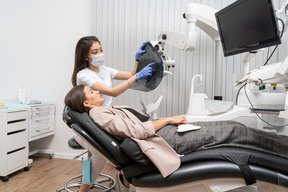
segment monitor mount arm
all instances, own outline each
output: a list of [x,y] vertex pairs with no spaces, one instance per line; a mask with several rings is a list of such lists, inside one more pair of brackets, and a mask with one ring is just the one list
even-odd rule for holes
[[[286,0],[286,1],[279,10],[276,11],[277,17],[278,18],[282,19],[284,23],[284,28],[283,32],[285,32],[287,30],[288,20],[288,0]],[[279,28],[281,26],[283,26],[279,24]],[[282,28],[279,29],[282,30]]]
[[222,100],[222,60],[223,56],[221,43],[219,35],[216,21],[215,14],[217,10],[207,6],[195,3],[191,3],[186,6],[185,12],[183,15],[187,22],[187,30],[186,34],[181,32],[177,32],[167,31],[161,33],[158,37],[158,44],[157,44],[159,52],[162,56],[163,61],[165,69],[171,67],[175,67],[175,60],[172,60],[170,56],[164,51],[164,47],[166,44],[181,49],[185,51],[194,51],[197,41],[197,37],[196,26],[202,30],[216,42],[215,52],[215,64],[214,95],[214,99]]

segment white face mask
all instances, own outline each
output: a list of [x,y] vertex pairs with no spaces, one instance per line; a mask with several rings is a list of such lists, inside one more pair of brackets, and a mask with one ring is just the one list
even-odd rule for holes
[[89,57],[93,60],[92,61],[91,64],[96,67],[102,66],[104,63],[104,53],[101,54]]

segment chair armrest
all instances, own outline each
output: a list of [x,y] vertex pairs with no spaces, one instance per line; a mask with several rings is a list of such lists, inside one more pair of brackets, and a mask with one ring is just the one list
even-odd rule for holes
[[148,165],[152,163],[148,157],[142,152],[138,145],[134,140],[130,138],[126,138],[120,145],[120,147],[125,154],[134,161],[142,165]]

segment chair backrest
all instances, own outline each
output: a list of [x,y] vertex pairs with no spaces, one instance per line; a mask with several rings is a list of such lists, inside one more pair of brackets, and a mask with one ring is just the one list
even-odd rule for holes
[[125,165],[130,164],[132,161],[122,150],[120,146],[121,142],[97,126],[87,113],[80,113],[69,109],[63,112],[63,118],[65,123],[75,131],[83,137],[99,151],[103,155],[113,163],[117,168],[121,168]]

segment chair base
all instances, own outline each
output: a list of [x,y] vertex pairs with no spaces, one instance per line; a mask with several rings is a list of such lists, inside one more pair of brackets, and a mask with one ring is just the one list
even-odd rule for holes
[[[104,178],[100,178],[94,181],[94,182],[90,187],[88,190],[89,191],[90,189],[97,188],[101,189],[104,192],[113,192],[113,190],[112,190],[115,186],[116,183],[114,178],[108,175],[104,174],[100,174],[98,175],[103,177]],[[63,187],[57,189],[56,192],[59,192],[64,190],[68,192],[73,192],[73,191],[69,189],[74,188],[80,188],[82,180],[82,175],[80,175],[72,177],[66,181]],[[76,180],[74,179],[80,179],[75,183],[68,184],[73,180]],[[105,185],[100,183],[104,183],[102,182],[109,182],[109,183]]]

